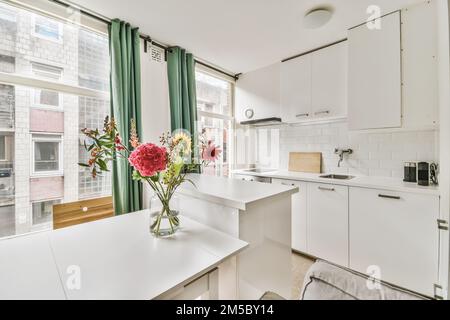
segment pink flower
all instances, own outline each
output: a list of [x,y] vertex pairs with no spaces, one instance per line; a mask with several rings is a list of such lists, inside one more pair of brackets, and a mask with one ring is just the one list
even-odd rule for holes
[[159,147],[153,144],[147,143],[138,146],[131,154],[128,159],[131,165],[144,177],[152,177],[157,173],[165,170],[167,166],[167,150],[163,147]]
[[207,147],[204,149],[203,150],[202,155],[202,159],[206,161],[215,162],[219,157],[222,151],[221,149],[210,142],[209,142]]

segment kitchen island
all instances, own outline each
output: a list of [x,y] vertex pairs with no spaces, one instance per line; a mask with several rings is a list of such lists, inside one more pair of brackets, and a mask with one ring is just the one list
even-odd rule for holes
[[[219,293],[219,299],[258,299],[267,291],[274,291],[286,298],[290,298],[291,292],[291,196],[299,191],[297,187],[250,182],[202,175],[190,175],[190,179],[194,182],[195,186],[188,183],[184,184],[178,192],[180,209],[184,215],[216,229],[238,238],[250,244],[247,250],[220,266],[219,279],[221,291]],[[237,284],[230,275],[232,270],[237,270]]]

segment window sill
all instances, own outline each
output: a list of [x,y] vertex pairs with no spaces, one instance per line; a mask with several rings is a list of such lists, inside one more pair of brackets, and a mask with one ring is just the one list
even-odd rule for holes
[[59,177],[64,177],[64,176],[63,172],[59,172],[55,173],[45,172],[47,173],[33,173],[30,175],[30,179],[48,178]]

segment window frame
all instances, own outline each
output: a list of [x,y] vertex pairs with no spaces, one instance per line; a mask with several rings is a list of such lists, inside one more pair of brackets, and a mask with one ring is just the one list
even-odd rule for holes
[[[31,171],[30,169],[31,174],[31,178],[53,177],[64,176],[64,166],[63,159],[64,161],[63,140],[63,135],[56,134],[54,133],[50,133],[32,132],[30,137],[31,145],[31,157],[30,161]],[[35,171],[35,153],[36,149],[35,146],[36,142],[55,142],[59,144],[58,149],[58,170],[50,171]],[[47,138],[44,136],[50,136]]]
[[62,23],[61,22],[43,15],[38,18],[42,18],[47,19],[56,23],[58,27],[58,39],[48,36],[36,32],[37,21],[38,15],[34,13],[33,13],[31,17],[31,25],[32,29],[31,32],[31,36],[59,44],[63,43],[64,28]]

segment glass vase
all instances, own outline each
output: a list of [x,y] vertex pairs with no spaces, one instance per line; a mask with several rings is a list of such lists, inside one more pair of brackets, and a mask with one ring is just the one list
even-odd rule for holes
[[150,202],[150,232],[156,237],[168,237],[173,235],[179,230],[180,226],[179,214],[178,207],[178,198],[174,196],[169,200],[161,200],[158,196],[154,196]]

